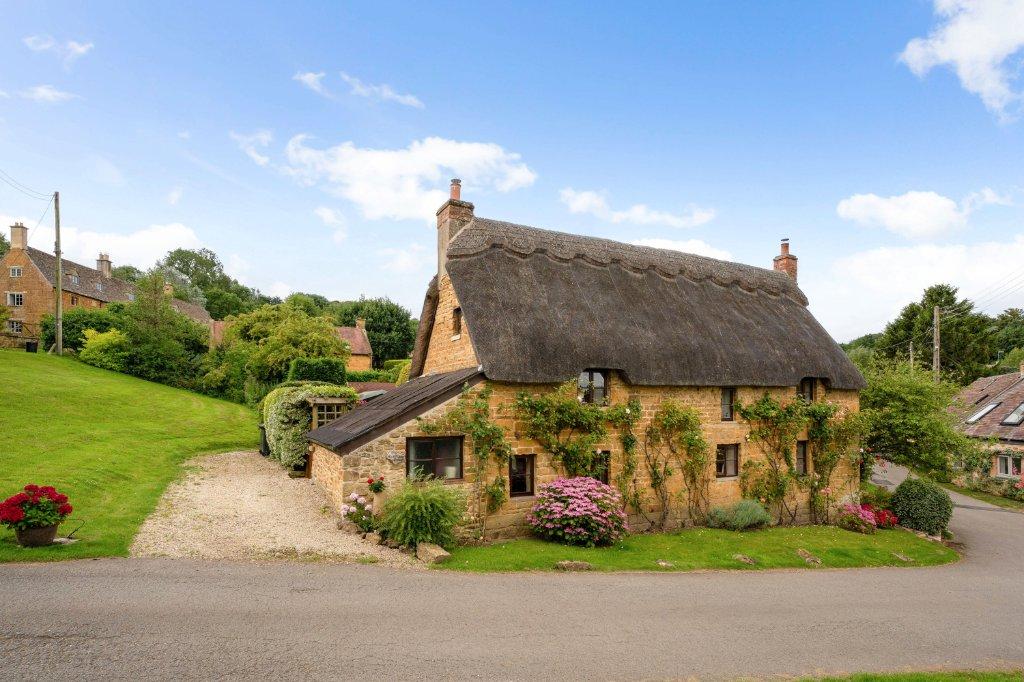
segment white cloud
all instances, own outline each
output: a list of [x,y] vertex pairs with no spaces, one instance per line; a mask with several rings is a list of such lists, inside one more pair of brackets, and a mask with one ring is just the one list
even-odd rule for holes
[[879,226],[907,238],[920,239],[944,235],[966,226],[969,215],[980,207],[991,204],[1010,204],[1009,198],[1001,196],[988,187],[965,197],[959,204],[951,199],[931,191],[910,191],[902,195],[886,197],[881,197],[875,194],[857,194],[840,201],[835,209],[839,217],[867,226]]
[[299,135],[292,138],[285,147],[289,167],[284,171],[309,184],[322,184],[336,195],[346,198],[358,207],[364,217],[371,219],[416,219],[433,222],[436,210],[448,198],[447,181],[453,177],[463,178],[464,190],[470,193],[477,187],[506,192],[531,185],[537,176],[521,159],[520,155],[506,150],[494,143],[463,142],[434,137],[412,142],[407,148],[381,149],[358,148],[351,141],[320,150],[306,145],[307,136]]
[[405,274],[417,272],[424,270],[432,264],[432,258],[426,247],[420,244],[411,244],[406,248],[387,248],[378,250],[377,254],[384,259],[383,269],[395,273]]
[[22,98],[43,103],[58,103],[77,98],[77,95],[67,92],[59,90],[52,86],[47,84],[42,84],[25,89],[19,93]]
[[265,289],[261,290],[265,295],[277,297],[282,299],[287,298],[290,294],[294,292],[294,288],[289,284],[279,281],[275,281],[270,286]]
[[730,252],[712,246],[706,242],[697,239],[685,240],[674,240],[658,238],[645,238],[631,241],[632,244],[661,249],[673,250],[700,255],[727,261],[734,260]]
[[122,173],[111,161],[103,157],[95,156],[91,161],[87,169],[88,175],[94,180],[103,184],[114,186],[122,186],[125,181]]
[[293,80],[297,81],[314,92],[328,98],[333,98],[332,94],[327,90],[322,81],[325,76],[325,72],[300,72],[293,75]]
[[224,270],[230,276],[244,283],[250,270],[251,266],[247,260],[238,254],[230,253],[224,262]]
[[23,42],[30,50],[37,52],[53,52],[60,57],[65,68],[69,69],[76,60],[90,52],[94,47],[93,43],[80,42],[75,40],[70,40],[62,44],[57,42],[51,35],[32,35],[24,37]]
[[1021,102],[1021,92],[1014,90],[1013,83],[1019,71],[1019,61],[1012,58],[1024,48],[1024,0],[934,0],[934,10],[940,22],[926,38],[915,38],[907,44],[899,58],[918,76],[923,77],[935,66],[946,65],[955,71],[963,88],[981,97],[986,107],[1005,120],[1013,118]]
[[239,148],[251,159],[259,166],[268,166],[270,159],[257,150],[267,147],[273,139],[271,131],[265,130],[259,130],[252,134],[240,134],[233,131],[229,132],[231,139],[235,141]]
[[166,200],[168,204],[173,206],[178,204],[183,195],[183,188],[180,186],[176,186],[169,191],[166,197]]
[[[869,332],[880,331],[906,304],[918,300],[926,287],[939,283],[949,283],[960,288],[961,296],[970,296],[988,290],[999,293],[990,287],[1018,271],[1024,259],[1024,234],[1017,234],[1004,240],[974,244],[935,245],[925,244],[900,247],[882,247],[851,254],[838,259],[818,276],[802,275],[801,286],[808,295],[812,309],[825,327],[838,339],[844,341]],[[993,298],[983,295],[977,300],[987,312],[994,313],[1011,306],[1021,307],[1021,292],[1010,288]]]
[[350,93],[362,97],[377,100],[394,102],[406,106],[421,109],[425,106],[421,100],[412,94],[400,94],[387,84],[376,85],[364,83],[359,79],[341,71],[340,76],[350,87]]
[[600,219],[614,223],[628,223],[642,225],[662,225],[679,228],[694,227],[712,221],[716,214],[715,210],[703,208],[690,204],[685,213],[677,214],[654,210],[644,204],[636,204],[625,210],[612,210],[603,194],[598,192],[587,190],[579,191],[569,187],[560,190],[560,198],[572,214],[590,214]]
[[321,206],[314,209],[314,214],[318,216],[325,225],[335,228],[332,237],[333,241],[337,244],[344,242],[347,237],[346,222],[343,215],[339,212],[327,207]]

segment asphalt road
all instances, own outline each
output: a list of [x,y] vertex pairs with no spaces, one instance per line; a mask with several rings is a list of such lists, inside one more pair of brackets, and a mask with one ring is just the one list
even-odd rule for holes
[[704,679],[916,668],[1000,668],[1024,666],[1024,514],[1001,511],[959,496],[952,529],[966,547],[964,560],[951,566],[917,569],[808,570],[666,574],[473,575],[326,564],[192,562],[185,560],[101,560],[42,565],[0,565],[0,679],[200,679],[298,678],[345,679],[659,679],[695,676]]

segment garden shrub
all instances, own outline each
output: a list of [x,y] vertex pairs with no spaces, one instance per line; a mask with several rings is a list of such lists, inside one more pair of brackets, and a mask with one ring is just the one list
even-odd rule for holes
[[421,543],[433,543],[445,548],[452,548],[456,543],[454,528],[461,521],[466,509],[465,499],[461,491],[438,480],[415,482],[406,480],[402,488],[385,502],[376,527],[387,538],[403,546],[414,547]]
[[391,359],[385,361],[381,367],[386,371],[391,371],[402,366],[402,365],[412,362],[408,359]]
[[307,380],[324,382],[343,386],[346,382],[346,364],[343,359],[331,357],[321,357],[315,358],[299,357],[292,360],[290,364],[287,380],[292,381]]
[[869,483],[862,484],[860,499],[862,504],[868,505],[877,510],[891,510],[892,492],[881,486]]
[[918,478],[908,478],[898,486],[892,497],[892,510],[900,520],[901,525],[933,535],[939,535],[945,530],[952,515],[953,503],[948,493],[934,482]]
[[762,528],[770,524],[771,517],[767,510],[759,503],[753,500],[742,500],[727,507],[713,507],[708,514],[708,525],[713,528],[724,528],[735,531]]
[[79,354],[79,358],[82,362],[100,368],[118,372],[124,372],[131,352],[131,342],[123,333],[116,329],[103,332],[88,329],[83,332],[85,342]]
[[846,503],[840,508],[836,521],[837,526],[846,530],[866,534],[873,534],[876,529],[876,520],[875,515],[869,507],[857,505],[852,503]]
[[626,515],[622,508],[621,496],[617,490],[591,477],[581,476],[572,478],[560,478],[539,488],[538,501],[525,518],[535,534],[544,539],[566,544],[590,546],[613,544],[627,532]]
[[[80,350],[85,344],[85,330],[90,329],[100,332],[104,332],[118,326],[118,316],[115,310],[108,308],[95,308],[71,307],[64,311],[62,320],[63,338],[63,346],[65,350]],[[43,349],[49,349],[55,342],[56,337],[55,326],[55,318],[53,314],[46,314],[41,321],[41,339]]]
[[358,396],[350,387],[318,383],[292,383],[276,388],[267,395],[262,404],[262,413],[272,457],[286,467],[293,468],[303,465],[306,460],[307,442],[304,434],[311,429],[312,414],[310,399],[317,397],[331,397],[348,398],[350,410],[358,401]]
[[407,363],[402,365],[399,371],[395,381],[396,385],[401,385],[408,382],[410,373],[411,363]]
[[348,498],[348,502],[341,505],[341,509],[342,517],[358,526],[363,533],[373,531],[377,523],[373,515],[373,506],[367,499],[354,491]]

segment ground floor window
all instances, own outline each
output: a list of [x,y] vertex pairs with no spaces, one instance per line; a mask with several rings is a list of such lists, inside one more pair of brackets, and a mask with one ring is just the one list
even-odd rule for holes
[[997,475],[1003,477],[1015,477],[1019,475],[1021,470],[1021,456],[1005,455],[998,455],[997,460]]
[[527,455],[515,455],[510,458],[509,467],[509,493],[510,497],[523,496],[530,496],[534,494],[534,481],[535,455],[529,454]]
[[739,469],[739,444],[717,445],[716,458],[716,478],[734,477],[738,475]]
[[7,320],[7,331],[14,334],[21,334],[23,331],[23,325],[22,321],[14,320]]
[[797,441],[795,465],[795,472],[800,475],[804,475],[808,473],[808,442],[805,440]]
[[408,438],[406,442],[407,476],[414,478],[423,478],[432,477],[444,480],[462,479],[463,457],[463,437]]

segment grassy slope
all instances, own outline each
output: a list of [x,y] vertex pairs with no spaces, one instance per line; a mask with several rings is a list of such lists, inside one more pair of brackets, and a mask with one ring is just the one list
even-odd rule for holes
[[87,366],[71,359],[0,350],[0,499],[14,493],[27,483],[50,484],[69,495],[75,510],[60,531],[64,535],[84,520],[77,544],[29,550],[15,546],[13,532],[0,527],[0,561],[76,558],[125,554],[136,530],[155,505],[167,484],[179,474],[181,462],[196,454],[257,446],[258,438],[254,413],[242,406]]
[[[629,536],[622,542],[608,548],[578,548],[530,539],[478,547],[461,547],[454,550],[450,559],[438,567],[446,569],[483,572],[494,571],[552,570],[557,561],[576,560],[589,562],[598,570],[648,570],[745,569],[795,567],[808,567],[796,550],[804,549],[822,560],[822,567],[899,566],[919,566],[949,563],[958,557],[953,550],[901,530],[880,531],[874,535],[863,535],[832,527],[807,526],[769,529],[742,533],[711,529],[693,529],[674,534]],[[732,558],[738,553],[754,558],[758,563],[752,566]],[[913,559],[913,563],[906,563],[894,556],[893,551]],[[658,567],[658,560],[672,562],[672,567]]]

